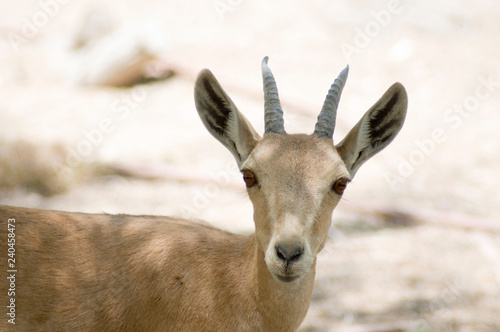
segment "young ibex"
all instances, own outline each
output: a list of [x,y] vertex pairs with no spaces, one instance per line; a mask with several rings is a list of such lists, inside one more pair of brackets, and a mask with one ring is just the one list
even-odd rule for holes
[[[262,139],[239,111],[209,70],[203,70],[198,76],[195,87],[196,107],[205,126],[235,157],[254,208],[255,233],[249,236],[232,234],[204,224],[166,217],[82,214],[0,206],[3,265],[1,288],[2,307],[8,314],[11,297],[15,302],[15,326],[4,313],[0,327],[19,331],[295,331],[307,313],[314,282],[316,258],[326,242],[332,214],[346,187],[362,164],[392,141],[403,125],[407,106],[407,95],[403,86],[397,82],[390,88],[339,144],[334,145],[332,140],[338,103],[348,72],[348,67],[342,71],[329,90],[313,134],[287,134],[284,129],[282,111],[274,78],[265,57],[262,63],[265,98],[265,132]],[[6,254],[15,248],[15,265],[8,267]],[[15,270],[14,296],[9,291],[12,285],[11,273],[5,270]],[[10,240],[8,233],[15,233],[15,247]]]

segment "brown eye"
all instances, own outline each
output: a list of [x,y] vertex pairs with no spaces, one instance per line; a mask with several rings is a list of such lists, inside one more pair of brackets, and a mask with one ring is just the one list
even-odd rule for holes
[[246,187],[248,188],[252,187],[257,184],[257,180],[253,172],[252,172],[248,170],[244,170],[242,171],[244,182],[245,180]]
[[332,190],[339,195],[342,195],[346,187],[349,182],[349,180],[344,178],[341,178],[334,183],[332,187]]

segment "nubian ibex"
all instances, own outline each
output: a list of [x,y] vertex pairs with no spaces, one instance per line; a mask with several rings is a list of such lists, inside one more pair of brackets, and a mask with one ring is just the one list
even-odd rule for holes
[[[261,137],[238,109],[209,70],[201,71],[195,83],[195,105],[207,130],[232,153],[241,171],[254,211],[255,233],[250,235],[236,235],[202,223],[167,217],[72,213],[0,206],[2,255],[1,299],[4,312],[14,298],[15,326],[5,314],[0,325],[2,332],[10,327],[14,331],[237,331],[295,331],[305,317],[310,302],[315,273],[316,257],[325,245],[333,211],[347,186],[363,163],[390,143],[401,129],[406,115],[407,95],[403,85],[396,83],[374,104],[341,142],[335,145],[332,138],[340,95],[347,78],[348,66],[343,70],[330,88],[312,135],[285,133],[282,110],[275,81],[265,57],[262,63],[265,100],[265,134]],[[7,268],[7,252],[15,253],[15,264]],[[7,269],[14,275],[14,295],[8,292],[12,286]]]

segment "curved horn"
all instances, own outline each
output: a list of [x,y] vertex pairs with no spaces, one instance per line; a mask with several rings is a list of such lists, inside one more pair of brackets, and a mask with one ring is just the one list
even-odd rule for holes
[[335,126],[337,109],[342,91],[348,76],[349,66],[347,65],[345,69],[341,72],[337,78],[331,86],[326,97],[323,107],[317,119],[318,119],[314,131],[318,138],[325,137],[332,138]]
[[267,55],[262,62],[262,71],[264,90],[264,94],[265,102],[264,106],[265,110],[265,134],[270,132],[279,134],[284,132],[284,128],[283,113],[279,99],[277,87],[274,77],[272,73],[267,64],[268,60]]

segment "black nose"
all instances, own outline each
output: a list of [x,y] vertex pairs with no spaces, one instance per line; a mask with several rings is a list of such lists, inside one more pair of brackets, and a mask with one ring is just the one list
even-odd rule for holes
[[278,257],[282,260],[286,262],[287,264],[293,261],[295,261],[299,259],[303,252],[303,247],[299,245],[293,244],[295,245],[285,245],[281,244],[276,246],[276,252]]

